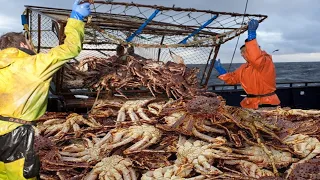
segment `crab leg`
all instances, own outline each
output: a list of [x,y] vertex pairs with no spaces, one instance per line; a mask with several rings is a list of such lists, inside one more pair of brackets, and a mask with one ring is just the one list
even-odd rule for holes
[[274,138],[281,142],[281,139],[273,132],[265,127],[263,127],[263,125],[259,122],[255,121],[253,122],[257,129],[258,129],[270,135]]
[[262,143],[260,138],[258,137],[257,136],[257,141],[260,146],[261,147],[262,147],[264,151],[268,156],[271,161],[272,166],[273,170],[273,173],[277,176],[279,176],[278,170],[277,169],[275,163],[274,157],[271,151]]
[[155,93],[153,91],[152,87],[150,83],[148,83],[147,86],[150,92],[152,93],[153,97],[156,97]]
[[140,117],[144,120],[151,121],[151,120],[144,112],[142,108],[139,108],[137,111]]
[[58,124],[60,125],[51,126],[46,129],[44,133],[45,137],[48,137],[55,133],[59,131],[59,129],[62,129],[63,125],[64,124]]
[[154,91],[155,92],[161,94],[162,92],[157,89],[157,85],[154,84],[152,87]]
[[83,118],[82,122],[87,125],[91,127],[98,127],[102,125],[100,124],[97,122],[96,122],[94,118],[90,117],[89,118],[88,120],[84,118]]
[[182,124],[183,123],[186,116],[185,114],[177,120],[171,127],[172,128],[176,128]]
[[123,164],[119,164],[114,167],[119,171],[122,172],[122,176],[124,180],[131,180],[130,173],[129,169],[124,165]]
[[73,144],[69,146],[68,146],[64,148],[63,148],[62,152],[67,152],[74,153],[83,151],[86,149],[81,145]]
[[216,138],[214,138],[212,137],[199,132],[200,131],[197,131],[195,127],[194,129],[193,127],[192,132],[195,136],[199,138],[207,141],[213,143],[217,142]]
[[178,99],[179,96],[176,95],[174,90],[172,90],[170,91],[172,95],[173,95],[175,99]]
[[190,132],[191,131],[193,127],[195,122],[193,118],[189,118],[190,120],[188,122],[186,130],[187,128],[187,132]]
[[125,149],[124,153],[137,150],[144,145],[149,141],[149,138],[150,137],[146,136],[145,137],[130,147],[126,150]]
[[64,151],[58,153],[64,156],[79,157],[87,155],[87,152],[85,151],[75,153],[71,152],[62,152]]
[[108,139],[109,141],[110,136],[111,138],[112,136],[111,132],[108,132],[108,134],[102,138],[99,142],[94,145],[97,147],[101,147],[103,143],[104,144]]
[[113,177],[117,180],[118,180],[122,179],[122,175],[115,169],[111,168],[113,169],[109,170],[109,171],[111,175],[111,177]]
[[112,141],[113,143],[118,142],[122,139],[124,134],[126,134],[126,132],[124,131],[120,132],[115,133],[115,134],[112,139]]
[[157,142],[158,141],[158,137],[153,137],[152,139],[143,146],[139,149],[144,149]]
[[135,121],[139,121],[139,117],[137,115],[134,111],[134,110],[132,106],[131,105],[128,109],[128,113],[132,121],[137,122]]
[[48,120],[47,119],[44,123],[43,121],[43,125],[51,125],[58,124],[62,123],[66,121],[65,119],[52,119]]
[[123,107],[121,107],[118,113],[117,120],[115,121],[120,122],[125,121],[126,114],[125,113],[125,108]]
[[137,180],[137,177],[135,171],[132,167],[129,167],[130,174],[131,180]]
[[54,137],[59,138],[63,136],[65,134],[70,130],[70,123],[66,123],[68,124],[64,124],[64,126],[60,132],[59,132],[55,135],[54,136]]
[[121,142],[120,142],[113,144],[108,144],[103,146],[103,149],[108,150],[109,149],[113,149],[128,143],[132,142],[132,141],[136,139],[134,137],[130,137],[126,139]]
[[224,130],[215,128],[202,124],[201,126],[196,125],[197,129],[199,129],[203,131],[216,133],[221,134],[225,134],[225,131]]

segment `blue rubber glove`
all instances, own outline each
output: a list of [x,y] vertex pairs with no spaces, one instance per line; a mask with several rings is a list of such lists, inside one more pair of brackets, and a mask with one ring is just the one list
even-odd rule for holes
[[219,75],[222,75],[227,73],[227,71],[223,68],[221,64],[220,59],[216,60],[214,64],[214,68],[218,71]]
[[86,3],[80,4],[81,0],[75,0],[74,5],[73,3],[72,11],[70,17],[71,18],[72,18],[83,21],[83,19],[89,15],[91,13],[90,8],[90,3]]
[[255,39],[256,37],[256,31],[259,25],[259,22],[257,20],[253,19],[251,19],[248,24],[248,36],[247,40],[249,41]]

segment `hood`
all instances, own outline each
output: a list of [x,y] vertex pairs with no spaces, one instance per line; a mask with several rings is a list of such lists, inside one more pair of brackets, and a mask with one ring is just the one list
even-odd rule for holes
[[15,62],[18,58],[21,58],[30,56],[29,54],[23,51],[16,48],[6,48],[8,49],[1,50],[0,53],[0,69],[8,66]]

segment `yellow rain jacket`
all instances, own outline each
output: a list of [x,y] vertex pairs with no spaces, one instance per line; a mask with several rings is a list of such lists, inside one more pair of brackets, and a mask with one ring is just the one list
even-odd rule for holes
[[[45,113],[47,105],[47,100],[50,82],[54,73],[70,59],[78,55],[82,48],[82,43],[84,36],[84,22],[75,19],[69,18],[65,30],[66,38],[63,45],[58,46],[52,49],[47,53],[40,53],[36,55],[30,55],[16,48],[10,48],[0,51],[0,115],[4,116],[17,118],[29,121],[32,121],[37,119]],[[7,164],[0,162],[0,179],[7,179],[5,174],[4,176],[2,172],[6,172],[8,177],[11,179],[21,179],[21,174],[10,174],[11,170],[15,168],[14,163],[19,164],[23,163],[23,159],[18,160]],[[3,135],[12,131],[22,124],[13,123],[4,121],[0,121],[0,135]],[[18,165],[17,168],[24,168],[22,167]],[[16,170],[11,172],[17,172]]]

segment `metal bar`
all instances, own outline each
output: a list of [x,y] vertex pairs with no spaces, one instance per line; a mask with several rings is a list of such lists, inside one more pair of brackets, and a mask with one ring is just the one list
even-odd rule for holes
[[[113,15],[119,17],[125,17],[126,19],[131,18],[143,20],[145,19],[136,16],[128,15],[112,14],[108,14],[96,12],[92,12],[91,15],[96,18],[92,20],[92,22],[98,25],[100,25],[96,23],[103,22],[105,23],[107,19],[108,24],[109,23],[115,22],[119,23],[120,22],[126,24],[123,22],[125,22],[131,25],[136,24],[138,24],[129,20],[113,19]],[[148,25],[159,25],[166,26],[177,27],[188,30],[194,30],[194,28],[198,28],[198,26],[182,25],[180,25],[162,22],[152,21],[148,23],[150,24]],[[53,15],[68,16],[70,15],[71,10],[67,12],[60,12],[45,11],[41,11],[41,13]],[[224,27],[205,27],[208,29],[215,29],[234,30],[238,28]],[[207,31],[205,31],[209,33],[211,32]]]
[[31,37],[29,37],[32,44],[33,44],[32,37],[32,32],[31,34],[32,30],[32,24],[33,26],[32,21],[32,10],[30,14],[30,10],[28,9],[27,9],[27,12],[28,16],[27,14],[29,26],[30,36]]
[[203,72],[200,84],[202,84],[204,79],[205,73],[206,75],[207,68],[209,64],[211,57],[212,54],[215,47],[214,46],[211,50],[209,55],[207,61],[205,68]]
[[38,44],[37,53],[40,53],[41,41],[41,14],[38,14]]
[[[108,49],[100,48],[102,49],[90,48],[82,48],[82,50],[95,51],[117,51],[114,49]],[[55,47],[53,47],[41,47],[41,49],[51,49]]]
[[[60,21],[56,19],[56,18],[45,13],[40,12],[42,11],[30,9],[33,13],[34,12],[41,14],[41,15],[49,18],[58,22]],[[67,22],[65,21],[67,20],[63,21],[61,22]]]
[[[55,86],[56,84],[56,89],[57,93],[61,93],[62,91],[63,77],[63,73],[64,69],[63,67],[59,69],[56,74],[57,75],[57,79],[55,80],[57,80]],[[67,24],[63,23],[59,23],[59,45],[63,44],[64,40],[64,33],[65,25]]]
[[263,17],[267,17],[269,16],[258,14],[248,14],[234,13],[222,12],[207,10],[199,10],[192,8],[188,8],[172,7],[168,7],[153,5],[146,5],[134,3],[112,2],[114,1],[95,1],[95,4],[106,4],[119,5],[123,5],[128,7],[132,6],[139,7],[143,7],[147,8],[158,9],[162,11],[165,10],[182,11],[197,12],[201,12],[215,14],[229,15],[238,16],[252,16]]
[[194,31],[189,35],[181,41],[180,40],[179,44],[186,44],[188,39],[191,37],[192,37],[197,34],[203,29],[213,22],[218,16],[219,15],[216,15],[214,16],[202,25],[196,30]]
[[[157,61],[160,61],[161,49],[160,47],[158,50],[158,57]],[[163,45],[164,40],[165,36],[166,35],[163,35],[161,40],[160,45]]]
[[[191,31],[185,30],[177,30],[165,29],[161,29],[150,27],[146,27],[144,30],[144,34],[157,34],[166,35],[170,33],[170,34],[177,35],[186,35],[190,33],[191,33]],[[137,28],[130,26],[132,25],[117,24],[119,25],[112,24],[108,25],[104,24],[105,25],[96,25],[98,26],[102,29],[115,30],[134,30]],[[199,34],[203,35],[207,35],[214,36],[219,35],[218,33],[210,32],[208,32],[204,31]]]
[[[96,95],[97,93],[98,92],[82,91],[78,91],[74,92],[63,92],[58,95]],[[148,93],[151,91],[147,90],[126,90],[121,92],[125,93]],[[108,92],[100,92],[100,94],[108,94]]]
[[131,42],[136,35],[139,35],[148,24],[149,22],[153,20],[160,11],[161,10],[156,9],[152,15],[141,25],[137,31],[136,31],[130,36],[126,39],[127,42]]
[[[279,82],[275,84],[278,85],[288,85],[289,87],[293,87],[294,84],[302,84],[306,85],[307,83],[307,86],[310,86],[310,84],[320,84],[320,81],[311,82],[307,81],[301,81],[303,82],[298,81],[296,82]],[[220,84],[215,84],[207,86],[207,87],[220,86],[218,87],[229,86],[234,86],[234,85]],[[235,85],[237,86],[242,86],[239,84]]]
[[[28,9],[26,9],[27,25],[28,23],[29,28],[29,32],[31,32],[31,23],[29,18],[30,14],[30,10]],[[30,39],[32,38],[30,37],[29,37]]]
[[[162,6],[148,5],[139,4],[133,3],[112,2],[108,1],[95,1],[95,4],[106,4],[119,5],[123,5],[129,7],[129,6],[142,7],[156,9],[154,8],[161,10],[161,11],[165,10],[180,11],[199,12],[203,12],[206,13],[223,15],[240,16],[254,16],[263,18],[267,18],[268,17],[267,15],[257,14],[245,14],[237,13],[223,12],[207,10],[199,10],[192,8],[167,7]],[[37,9],[57,10],[62,11],[70,11],[70,9],[56,8],[46,7],[27,5],[25,5],[26,8]]]
[[[210,64],[210,68],[208,73],[206,79],[204,86],[207,86],[208,83],[212,72],[214,66],[214,62],[213,62]],[[219,46],[216,46],[213,59],[214,60],[217,58],[220,48],[221,45],[217,45]]]

